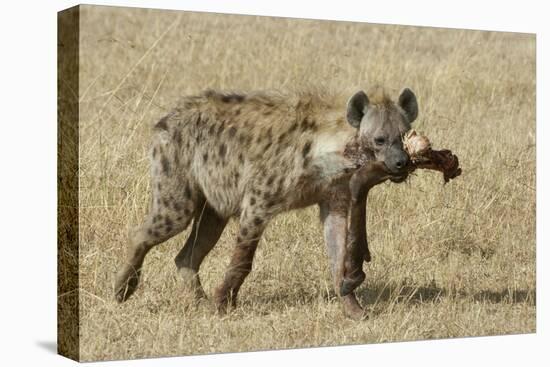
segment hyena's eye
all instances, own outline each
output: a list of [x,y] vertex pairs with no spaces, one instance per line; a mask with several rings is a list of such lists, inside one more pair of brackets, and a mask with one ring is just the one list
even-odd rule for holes
[[381,146],[379,145],[384,145],[384,144],[386,140],[384,137],[376,137],[374,140],[375,144]]

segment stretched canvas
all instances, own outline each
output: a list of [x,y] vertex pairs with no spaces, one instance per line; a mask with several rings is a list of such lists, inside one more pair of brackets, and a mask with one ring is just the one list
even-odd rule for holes
[[[535,332],[535,35],[515,33],[149,9],[80,5],[58,13],[58,353],[76,360],[91,361],[375,343]],[[362,218],[346,211],[336,214],[334,197],[319,199],[323,180],[333,180],[331,170],[344,165],[338,145],[351,130],[358,143],[373,144],[373,156],[386,170],[408,164],[401,138],[410,127],[430,138],[432,148],[450,149],[459,159],[462,173],[446,183],[439,172],[419,170],[379,181],[368,193],[368,209]],[[348,243],[333,239],[353,237],[351,222],[368,231],[356,281],[348,290],[338,278],[338,261],[348,255]],[[359,165],[346,167],[342,177],[353,174]],[[372,120],[385,125],[375,133]]]

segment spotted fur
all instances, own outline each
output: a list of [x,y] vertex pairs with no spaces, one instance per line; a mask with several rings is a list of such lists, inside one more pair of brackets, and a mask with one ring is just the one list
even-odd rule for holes
[[[132,248],[128,262],[119,275],[117,282],[117,298],[120,302],[133,293],[138,282],[144,257],[150,248],[182,231],[193,221],[192,233],[176,260],[177,267],[199,295],[203,294],[198,277],[199,266],[206,255],[215,244],[229,218],[238,216],[240,226],[236,247],[223,283],[215,292],[215,299],[220,309],[235,301],[236,294],[251,268],[254,252],[265,227],[274,216],[282,212],[315,204],[323,205],[342,216],[346,216],[349,200],[346,184],[359,165],[358,161],[345,155],[346,147],[367,147],[370,137],[362,135],[363,128],[354,127],[346,116],[346,104],[331,96],[317,93],[288,94],[259,92],[251,93],[230,93],[208,90],[198,95],[184,97],[173,111],[164,117],[155,125],[151,148],[152,206],[144,224],[132,232]],[[404,114],[385,94],[378,91],[373,94],[373,107]],[[334,273],[336,260],[331,258]]]

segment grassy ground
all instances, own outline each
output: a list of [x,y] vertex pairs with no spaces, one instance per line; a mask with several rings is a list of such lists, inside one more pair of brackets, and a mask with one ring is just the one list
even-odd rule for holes
[[[81,20],[80,89],[80,201],[80,274],[81,356],[82,360],[113,359],[346,344],[535,332],[535,39],[532,35],[301,20],[92,7],[83,7]],[[140,223],[149,204],[148,145],[152,124],[164,115],[180,96],[210,87],[229,89],[288,89],[312,85],[349,93],[376,83],[384,85],[395,96],[404,85],[412,88],[419,98],[420,114],[415,127],[428,135],[437,147],[451,148],[461,159],[464,175],[443,187],[441,175],[422,170],[403,185],[383,184],[372,191],[368,216],[369,238],[374,261],[366,267],[367,279],[357,292],[371,316],[366,322],[354,322],[345,318],[332,290],[317,207],[283,214],[271,223],[260,245],[252,272],[240,292],[240,306],[225,318],[215,315],[209,300],[196,305],[189,302],[178,279],[173,261],[189,231],[152,250],[146,260],[140,288],[128,302],[119,306],[113,299],[114,274],[124,258],[127,229]],[[221,280],[237,230],[233,221],[201,268],[203,284],[208,294]]]

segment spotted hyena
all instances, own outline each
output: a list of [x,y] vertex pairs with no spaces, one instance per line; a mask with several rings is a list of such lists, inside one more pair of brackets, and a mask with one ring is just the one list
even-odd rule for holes
[[[274,216],[282,212],[315,204],[319,205],[335,288],[342,297],[345,312],[352,317],[360,317],[363,312],[352,290],[363,280],[362,261],[370,257],[366,243],[366,235],[357,234],[348,226],[358,218],[349,218],[351,204],[350,181],[361,166],[373,185],[388,178],[398,183],[407,177],[406,168],[408,157],[403,150],[402,137],[416,117],[418,109],[415,94],[408,88],[403,89],[395,103],[379,88],[368,94],[360,91],[343,103],[319,93],[299,93],[291,95],[258,92],[246,94],[226,93],[209,90],[199,95],[185,97],[174,110],[155,125],[151,148],[152,204],[143,224],[131,232],[129,254],[116,279],[116,299],[121,302],[127,299],[137,288],[144,258],[152,248],[181,232],[193,221],[191,234],[174,261],[185,281],[200,297],[205,295],[200,283],[198,272],[202,261],[217,242],[229,218],[239,217],[239,229],[233,253],[222,283],[214,292],[214,300],[220,312],[235,304],[237,293],[252,266],[254,254],[263,231]],[[361,237],[358,250],[352,253],[360,257],[346,263],[359,269],[345,269],[346,245],[349,236],[357,242],[357,237]],[[358,280],[351,288],[341,289],[346,272]]]

